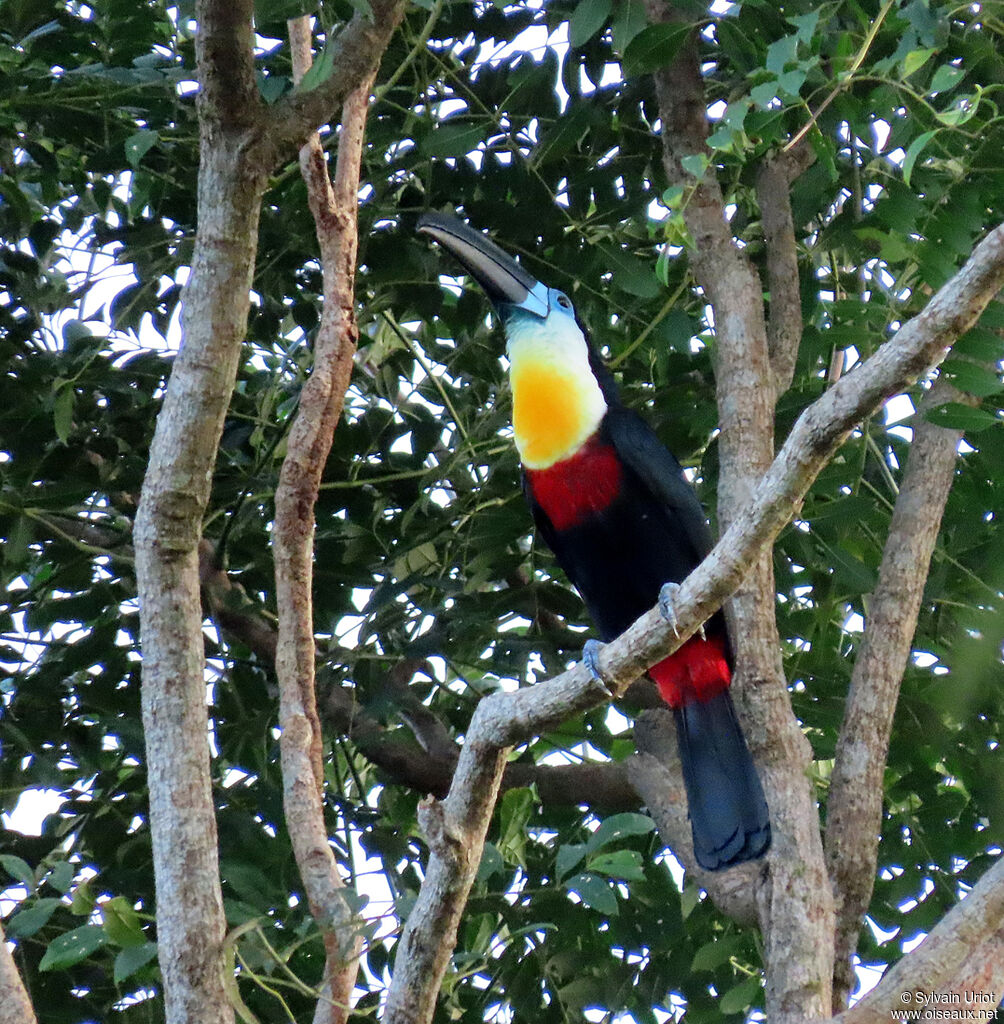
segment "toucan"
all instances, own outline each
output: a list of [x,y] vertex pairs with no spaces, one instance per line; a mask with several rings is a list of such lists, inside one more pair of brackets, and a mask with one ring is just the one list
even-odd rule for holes
[[[420,217],[416,230],[433,238],[458,261],[487,294],[504,329],[513,402],[514,437],[522,465],[523,490],[538,531],[581,596],[602,641],[611,641],[656,603],[672,623],[672,593],[712,548],[711,534],[701,504],[680,465],[642,417],[621,403],[613,376],[599,358],[566,293],[544,285],[484,235],[455,217],[429,212]],[[647,672],[674,715],[697,864],[709,872],[763,856],[772,839],[767,804],[729,693],[734,660],[725,617],[720,610],[673,654]],[[596,647],[587,642],[583,659],[597,675]]]

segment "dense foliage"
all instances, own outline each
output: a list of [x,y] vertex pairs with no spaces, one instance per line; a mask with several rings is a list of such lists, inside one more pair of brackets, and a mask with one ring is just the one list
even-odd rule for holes
[[[579,654],[588,619],[547,551],[534,543],[519,486],[500,343],[481,296],[439,284],[451,267],[411,231],[421,209],[458,207],[546,281],[568,292],[619,376],[625,396],[694,473],[713,518],[717,472],[713,335],[688,273],[683,191],[665,188],[650,77],[674,47],[672,32],[646,27],[639,0],[585,0],[536,5],[415,4],[384,61],[370,118],[361,209],[359,299],[362,346],[318,507],[315,610],[325,688],[347,687],[383,743],[419,750],[398,708],[420,702],[459,738],[480,693],[545,677]],[[154,899],[139,710],[139,646],[130,529],[160,395],[178,339],[176,315],[194,234],[196,143],[192,30],[185,4],[8,0],[0,8],[0,221],[4,241],[0,261],[0,522],[4,579],[0,810],[10,811],[27,789],[57,790],[65,800],[37,837],[2,831],[6,929],[44,1021],[156,1020]],[[759,262],[765,250],[753,188],[757,159],[810,123],[815,162],[793,187],[805,326],[794,383],[779,405],[778,437],[823,389],[834,350],[868,355],[951,274],[1004,205],[1001,6],[955,8],[924,0],[768,4],[751,0],[704,18],[715,154],[737,237]],[[441,1019],[565,1021],[592,1007],[653,1022],[686,1006],[688,1021],[736,1019],[762,1003],[758,936],[726,920],[660,857],[661,842],[637,807],[594,808],[522,787],[503,796],[440,1009]],[[890,963],[982,873],[1004,837],[1001,669],[1004,479],[998,376],[1004,308],[994,305],[943,370],[981,406],[948,405],[931,414],[968,432],[903,686],[888,767],[881,872],[861,950],[864,962]],[[239,638],[206,622],[224,892],[245,1007],[261,1020],[307,1019],[323,955],[283,831],[272,667]],[[309,364],[321,288],[312,226],[297,166],[289,164],[267,193],[247,346],[218,460],[207,534],[234,580],[233,615],[275,611],[269,529],[284,436]],[[776,548],[778,615],[793,703],[814,748],[821,805],[848,684],[909,440],[909,425],[869,420],[822,475]],[[328,751],[330,830],[351,880],[372,896],[361,1009],[376,1007],[393,951],[392,927],[418,889],[423,851],[414,816],[422,785],[374,764],[334,727]],[[628,720],[601,708],[518,752],[521,761],[623,758],[632,748]],[[259,9],[260,87],[270,101],[292,86],[283,19],[303,6],[271,0]],[[352,8],[324,2],[319,23],[335,27]]]

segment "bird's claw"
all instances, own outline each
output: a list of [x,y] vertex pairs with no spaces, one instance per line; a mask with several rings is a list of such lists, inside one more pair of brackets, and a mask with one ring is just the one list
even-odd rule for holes
[[614,689],[599,667],[599,655],[605,645],[595,639],[588,639],[582,648],[582,661],[594,679],[602,684],[609,692],[613,693]]
[[679,637],[677,616],[675,610],[675,602],[676,596],[681,588],[677,582],[666,582],[660,589],[658,600],[658,607],[662,616],[671,627],[675,636]]

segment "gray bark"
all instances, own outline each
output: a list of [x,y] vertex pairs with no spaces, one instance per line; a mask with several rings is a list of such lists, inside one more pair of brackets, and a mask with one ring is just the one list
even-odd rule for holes
[[[956,993],[962,1001],[966,993],[986,993],[999,1001],[1004,990],[1004,859],[998,859],[973,888],[928,934],[920,945],[888,970],[877,987],[851,1009],[836,1017],[833,1024],[887,1024],[891,1021],[904,1020],[902,1013],[921,1009],[934,993],[948,1000]],[[942,1014],[957,1008],[949,1003],[940,1007]],[[984,1003],[978,1007],[984,1011],[995,1009]]]
[[[873,891],[882,818],[883,779],[893,719],[903,673],[907,665],[931,559],[955,471],[961,431],[939,427],[918,416],[900,491],[897,497],[875,589],[869,605],[863,642],[852,673],[848,702],[840,731],[827,804],[826,856],[837,907],[835,981],[835,1005],[844,1007],[857,982],[851,960]],[[940,381],[921,405],[921,411],[963,397],[953,388]]]
[[372,5],[379,16],[375,24],[357,15],[342,33],[354,51],[307,103],[291,99],[282,133],[268,134],[268,124],[278,111],[264,113],[254,80],[251,0],[202,0],[197,4],[200,142],[198,234],[182,315],[183,338],[156,427],[134,531],[144,664],[142,694],[158,916],[158,941],[168,1024],[229,1024],[234,1012],[226,993],[224,926],[211,786],[199,578],[198,548],[216,452],[245,334],[261,200],[271,170],[287,142],[301,141],[360,80],[356,63],[373,66],[395,26],[404,2]]
[[[311,911],[323,934],[326,958],[323,990],[315,1009],[314,1024],[341,1024],[348,1019],[362,941],[327,834],[324,813],[323,739],[315,691],[315,651],[312,608],[314,508],[323,471],[349,381],[357,333],[354,305],[357,229],[356,208],[367,107],[377,59],[373,60],[360,85],[349,94],[343,106],[335,179],[332,184],[319,137],[314,132],[299,154],[320,248],[324,287],[323,311],[314,346],[314,364],[291,429],[276,496],[274,545],[279,629],[275,661],[280,693],[281,752],[286,823]],[[299,81],[311,63],[309,18],[303,17],[289,22],[295,79]]]

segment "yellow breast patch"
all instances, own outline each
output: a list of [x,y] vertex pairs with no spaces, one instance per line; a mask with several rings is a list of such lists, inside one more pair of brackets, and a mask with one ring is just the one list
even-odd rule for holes
[[606,407],[594,376],[587,366],[583,367],[576,361],[562,365],[551,356],[525,351],[512,360],[510,375],[514,401],[513,422],[516,443],[525,466],[535,469],[545,468],[573,454],[596,430]]

